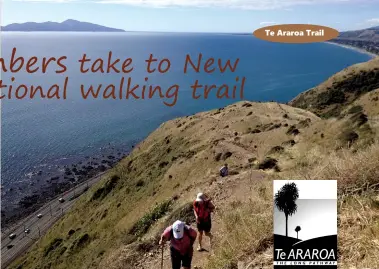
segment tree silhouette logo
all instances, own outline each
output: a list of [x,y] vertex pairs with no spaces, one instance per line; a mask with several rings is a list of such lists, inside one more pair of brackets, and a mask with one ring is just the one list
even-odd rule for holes
[[274,180],[273,202],[274,206],[274,268],[306,268],[337,269],[337,182],[334,180],[296,180],[292,181],[284,180]]
[[298,225],[295,229],[295,231],[297,234],[297,240],[298,238],[298,232],[301,231],[301,227],[299,226]]
[[279,211],[283,212],[285,214],[286,222],[286,237],[288,237],[288,216],[290,216],[296,213],[297,209],[296,200],[298,199],[299,195],[297,187],[295,183],[286,183],[275,195],[275,204]]

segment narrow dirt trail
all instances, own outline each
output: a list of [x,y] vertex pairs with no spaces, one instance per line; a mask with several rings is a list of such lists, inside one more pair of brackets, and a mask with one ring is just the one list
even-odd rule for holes
[[[258,171],[245,171],[240,174],[227,177],[223,179],[219,179],[209,186],[205,188],[204,192],[211,196],[216,208],[216,209],[212,217],[212,232],[214,236],[214,241],[218,240],[224,236],[219,233],[220,227],[222,225],[221,221],[220,214],[225,207],[233,201],[239,200],[239,201],[243,202],[248,200],[251,194],[251,188],[252,184],[256,184],[265,178],[265,174]],[[198,245],[197,239],[194,246],[194,255],[192,261],[192,269],[204,269],[207,262],[213,252],[210,246],[209,238],[203,235],[203,246],[207,251],[198,252],[196,249]],[[138,268],[143,269],[161,269],[161,250],[155,250],[154,252],[146,253],[144,259],[138,264]],[[169,246],[168,242],[164,248],[163,263],[163,269],[172,269],[170,255]],[[192,222],[191,227],[196,228],[196,224]]]

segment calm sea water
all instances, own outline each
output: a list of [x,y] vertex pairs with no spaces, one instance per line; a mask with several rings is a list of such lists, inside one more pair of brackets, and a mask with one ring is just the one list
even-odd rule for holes
[[[236,76],[246,77],[245,92],[245,100],[287,102],[301,92],[310,88],[323,81],[336,72],[352,64],[369,60],[371,56],[324,43],[300,45],[268,43],[247,35],[209,34],[170,34],[148,33],[97,34],[69,33],[3,33],[1,37],[2,58],[9,59],[13,46],[17,48],[17,54],[24,56],[51,57],[68,56],[67,65],[69,70],[63,75],[58,75],[52,72],[45,74],[38,73],[32,75],[20,72],[16,74],[2,73],[2,79],[8,83],[12,75],[17,80],[13,83],[38,84],[47,87],[55,83],[62,83],[64,76],[69,76],[68,100],[3,100],[2,105],[2,185],[7,189],[17,182],[28,182],[27,174],[51,163],[75,156],[93,155],[106,146],[126,148],[144,138],[164,121],[177,117],[224,106],[241,99],[218,99],[213,95],[207,99],[192,100],[190,86],[198,78],[202,84],[234,84]],[[160,84],[164,90],[172,84],[180,84],[177,104],[173,107],[164,106],[162,99],[156,98],[144,100],[82,100],[80,93],[80,85],[118,83],[122,76],[132,77],[134,83],[146,85],[144,78],[149,77],[148,85]],[[78,60],[83,53],[94,59],[99,57],[106,58],[110,49],[114,56],[123,59],[133,57],[134,72],[130,74],[81,74],[78,70]],[[183,69],[186,53],[195,58],[201,52],[205,60],[208,56],[224,60],[241,58],[235,73],[227,72],[223,74],[216,72],[212,74],[200,73],[183,74]],[[169,58],[171,62],[171,70],[164,74],[147,74],[145,70],[145,61],[151,53],[158,58]]]

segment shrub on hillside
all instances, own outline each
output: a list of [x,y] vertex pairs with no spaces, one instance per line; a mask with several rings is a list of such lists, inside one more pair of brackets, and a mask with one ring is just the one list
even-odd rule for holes
[[295,136],[301,133],[300,132],[297,128],[295,128],[297,127],[293,125],[287,130],[286,134],[289,135],[295,135]]
[[177,220],[180,220],[188,224],[195,222],[195,219],[193,211],[193,206],[192,202],[190,202],[180,207],[171,213],[169,217],[166,222],[166,226],[167,226],[171,224]]
[[264,170],[273,169],[277,171],[281,171],[280,170],[278,166],[278,161],[276,159],[269,157],[266,158],[266,159],[259,164],[258,168]]
[[222,156],[222,160],[225,160],[232,156],[232,153],[228,151],[229,152],[225,152]]
[[284,152],[284,148],[281,146],[273,146],[275,147],[271,148],[267,154],[283,153]]
[[317,101],[318,107],[323,106],[325,106],[338,103],[343,103],[346,99],[344,92],[340,90],[334,89],[330,89],[330,90],[320,93],[317,97]]
[[358,127],[368,122],[368,116],[365,114],[361,112],[358,112],[351,116],[351,119]]
[[71,251],[74,251],[78,249],[82,248],[88,243],[89,243],[90,238],[88,234],[86,233],[78,237],[72,244],[70,248]]
[[51,252],[55,250],[60,246],[63,241],[64,240],[60,238],[56,238],[54,239],[48,244],[44,250],[44,256],[46,256]]
[[172,202],[171,200],[167,200],[155,206],[151,211],[144,215],[141,219],[137,221],[129,231],[129,234],[134,236],[139,237],[145,234],[148,230],[154,223],[156,221],[162,217],[170,210]]
[[334,117],[340,117],[341,109],[344,107],[340,105],[337,105],[333,107],[320,115],[320,117],[325,118],[323,119],[328,119]]
[[355,132],[351,130],[346,130],[340,134],[339,138],[343,145],[347,145],[349,147],[357,141],[359,137],[359,135]]
[[348,114],[353,114],[358,113],[363,111],[363,107],[359,105],[356,105],[352,107],[348,110]]
[[239,172],[235,170],[231,170],[230,172],[229,170],[229,174],[230,176],[234,175],[238,175],[239,173]]
[[214,159],[216,160],[214,161],[220,161],[221,159],[222,153],[218,153],[216,154]]
[[95,191],[92,196],[91,201],[97,200],[101,200],[102,199],[106,196],[114,189],[118,182],[120,178],[116,175],[113,175],[111,178],[106,181],[104,185]]
[[291,139],[291,140],[286,141],[281,144],[284,146],[294,146],[296,144],[295,140]]
[[136,187],[140,187],[144,186],[145,182],[141,179],[136,182]]
[[379,88],[379,72],[376,70],[371,70],[369,71],[361,71],[360,73],[356,73],[355,75],[348,78],[337,83],[336,82],[335,88],[338,89],[344,90],[344,91],[353,93],[357,96],[371,91],[375,89]]
[[241,107],[250,107],[253,105],[249,103],[245,103],[241,105],[243,106]]
[[170,163],[166,161],[163,161],[159,164],[159,168],[163,168],[169,164]]
[[301,128],[305,128],[310,126],[311,120],[312,119],[308,118],[307,119],[299,121],[298,125],[300,129]]

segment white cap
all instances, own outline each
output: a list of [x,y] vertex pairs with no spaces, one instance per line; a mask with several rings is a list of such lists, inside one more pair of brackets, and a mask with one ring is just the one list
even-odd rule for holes
[[203,193],[198,193],[197,196],[196,201],[200,202],[203,201],[204,196]]
[[177,220],[172,226],[173,231],[173,235],[175,239],[179,239],[183,238],[184,232],[184,228],[185,224],[181,221]]

